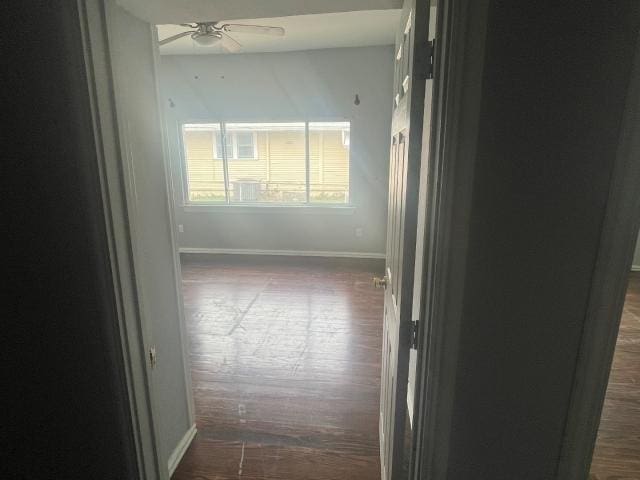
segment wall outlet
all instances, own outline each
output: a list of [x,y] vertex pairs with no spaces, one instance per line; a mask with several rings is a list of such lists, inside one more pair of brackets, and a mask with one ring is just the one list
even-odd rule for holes
[[180,233],[184,233],[184,228],[183,224],[179,224],[178,226],[178,230]]
[[355,229],[355,237],[359,238],[363,237],[363,229],[362,227],[358,227],[356,228]]

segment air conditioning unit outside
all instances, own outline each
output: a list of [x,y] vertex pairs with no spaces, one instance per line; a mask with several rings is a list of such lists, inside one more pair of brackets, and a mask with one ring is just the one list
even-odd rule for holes
[[254,180],[239,180],[231,182],[233,186],[233,194],[232,196],[233,202],[256,202],[259,200],[261,188],[261,182]]

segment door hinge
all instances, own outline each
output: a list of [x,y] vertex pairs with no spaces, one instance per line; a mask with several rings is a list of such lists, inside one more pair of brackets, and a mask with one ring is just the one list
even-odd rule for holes
[[417,350],[418,346],[419,323],[420,322],[416,320],[412,320],[414,321],[411,321],[410,330],[410,348],[413,349]]
[[149,355],[149,359],[150,365],[152,369],[156,367],[157,363],[157,357],[156,348],[155,346],[151,346],[148,353]]
[[426,78],[429,79],[433,79],[434,71],[434,57],[435,43],[435,39],[427,42],[427,55]]

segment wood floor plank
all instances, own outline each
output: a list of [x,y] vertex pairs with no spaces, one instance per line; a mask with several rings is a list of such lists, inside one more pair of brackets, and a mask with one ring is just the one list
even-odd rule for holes
[[590,472],[590,480],[640,480],[640,272],[631,273],[627,292],[611,371]]
[[379,478],[379,467],[372,462],[368,456],[363,457],[338,450],[321,449],[271,443],[267,444],[255,442],[220,440],[197,436],[179,468],[180,471],[189,470],[189,476],[179,476],[177,471],[173,478],[188,478],[192,480],[225,480],[229,479],[260,480],[300,479],[311,480],[367,480]]
[[183,288],[198,433],[172,478],[178,480],[242,479],[254,480],[307,479],[313,480],[352,479],[375,480],[380,478],[378,427],[383,294],[372,287],[371,277],[380,274],[382,263],[312,259],[254,259],[220,256],[205,261],[200,257],[187,258],[183,263]]

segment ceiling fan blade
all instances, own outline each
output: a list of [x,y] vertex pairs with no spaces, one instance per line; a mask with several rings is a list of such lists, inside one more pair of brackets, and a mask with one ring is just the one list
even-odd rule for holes
[[277,36],[285,36],[285,29],[281,27],[277,27],[256,25],[230,24],[225,24],[220,27],[224,32],[244,33],[257,34]]
[[227,51],[231,53],[236,53],[241,49],[242,45],[234,39],[225,33],[221,31],[222,35],[221,44],[223,48]]
[[161,46],[188,35],[190,35],[195,32],[193,31],[185,31],[187,32],[182,32],[178,34],[171,36],[159,41],[159,45]]

